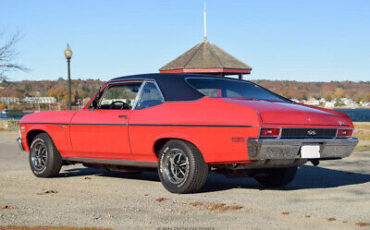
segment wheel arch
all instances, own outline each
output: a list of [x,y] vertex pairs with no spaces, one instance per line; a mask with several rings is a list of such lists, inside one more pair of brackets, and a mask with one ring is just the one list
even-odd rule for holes
[[191,138],[180,135],[165,135],[167,136],[162,136],[157,138],[154,143],[153,147],[153,151],[158,160],[159,151],[165,144],[167,142],[170,140],[180,140],[188,143],[192,145],[197,148],[204,158],[204,156],[197,142]]
[[37,128],[38,129],[33,129],[28,132],[26,136],[27,144],[27,145],[29,149],[31,145],[33,140],[38,134],[45,133],[51,137],[50,135],[46,130]]

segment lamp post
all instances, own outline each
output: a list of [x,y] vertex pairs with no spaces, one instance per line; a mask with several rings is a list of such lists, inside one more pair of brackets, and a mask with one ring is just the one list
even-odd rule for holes
[[68,70],[68,109],[70,110],[72,109],[71,104],[71,85],[70,68],[70,62],[72,55],[72,51],[69,46],[69,44],[67,44],[67,46],[64,52],[64,54],[67,60]]

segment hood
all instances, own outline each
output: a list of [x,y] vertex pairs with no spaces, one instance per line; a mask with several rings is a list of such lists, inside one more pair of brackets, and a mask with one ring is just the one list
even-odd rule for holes
[[77,111],[70,111],[66,110],[68,111],[46,111],[33,113],[26,115],[21,119],[20,123],[69,123],[72,117]]
[[318,108],[309,107],[304,105],[293,103],[280,102],[260,100],[239,99],[223,98],[219,100],[222,100],[231,103],[240,105],[248,107],[254,109],[260,116],[262,121],[261,121],[264,126],[269,125],[294,125],[317,126],[336,126],[343,125],[348,126],[352,122],[345,116],[330,110],[322,110]]

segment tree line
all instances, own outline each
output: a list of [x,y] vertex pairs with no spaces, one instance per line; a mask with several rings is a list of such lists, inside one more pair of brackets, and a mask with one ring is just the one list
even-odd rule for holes
[[[336,98],[348,98],[352,99],[358,103],[361,101],[370,101],[370,82],[335,81],[327,82],[310,82],[288,81],[255,80],[254,82],[274,92],[291,99],[306,100],[312,97],[317,99],[324,98],[328,101],[330,101]],[[0,84],[0,97],[16,97],[21,99],[27,97],[33,97],[37,96],[44,97],[55,97],[59,103],[67,104],[68,96],[68,81],[60,78],[58,80],[52,81],[48,80],[38,81],[9,81],[3,80]],[[85,80],[78,79],[72,81],[72,104],[74,104],[85,99],[93,96],[104,82],[100,80],[89,79]]]

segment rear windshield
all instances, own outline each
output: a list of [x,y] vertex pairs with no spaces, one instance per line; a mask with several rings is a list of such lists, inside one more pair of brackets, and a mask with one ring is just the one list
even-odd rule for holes
[[250,99],[265,100],[285,102],[291,102],[291,101],[268,90],[251,82],[231,79],[225,79],[203,78],[186,78],[187,82],[194,88],[201,93],[205,95],[210,97],[223,98],[237,98]]

